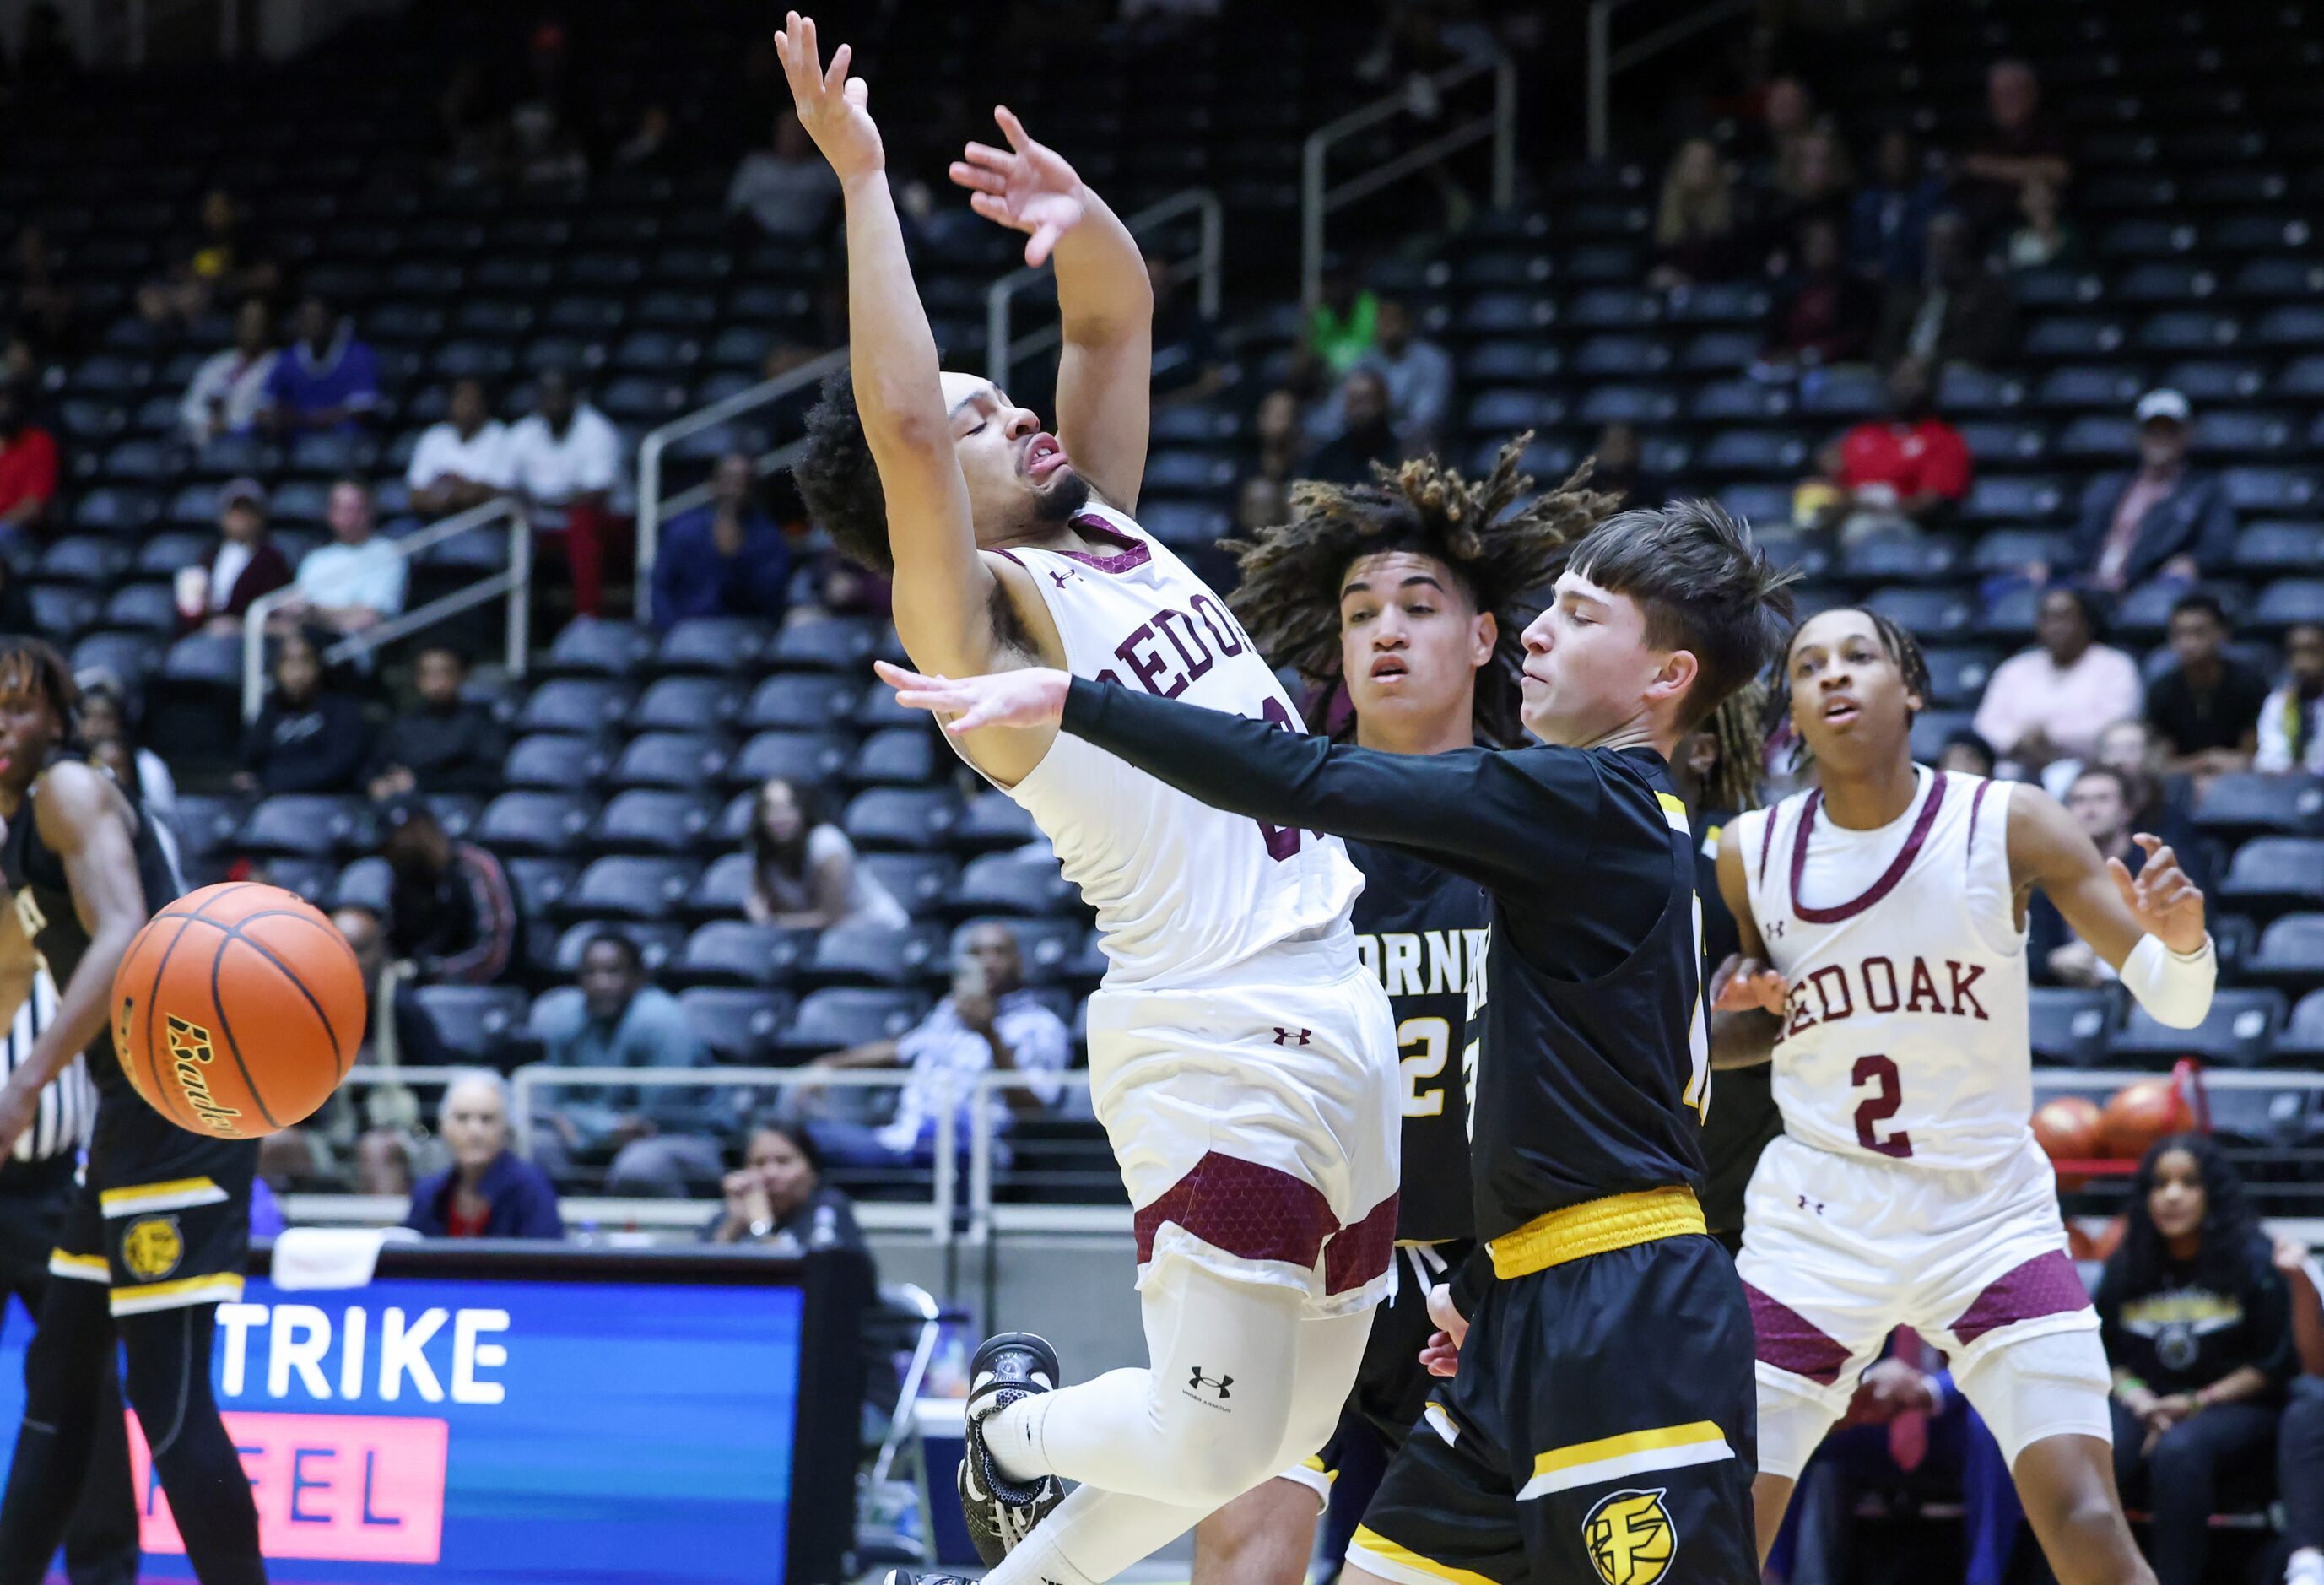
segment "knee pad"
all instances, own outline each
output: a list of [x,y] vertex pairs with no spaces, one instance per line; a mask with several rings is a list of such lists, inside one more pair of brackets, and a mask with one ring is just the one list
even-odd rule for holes
[[1757,1371],[1757,1468],[1758,1473],[1794,1481],[1831,1426],[1845,1409],[1849,1393],[1837,1388],[1827,1388],[1763,1365]]
[[1954,1367],[1954,1382],[1984,1420],[2012,1469],[2025,1448],[2047,1437],[2064,1434],[2088,1435],[2111,1444],[2110,1375],[2096,1329],[2052,1332],[2020,1341],[2002,1340]]

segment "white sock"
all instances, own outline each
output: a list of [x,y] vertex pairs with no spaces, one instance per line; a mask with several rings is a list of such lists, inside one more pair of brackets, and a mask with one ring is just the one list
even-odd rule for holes
[[1206,1516],[1204,1510],[1083,1487],[1077,1488],[985,1578],[984,1585],[1100,1585],[1176,1539]]
[[2286,1585],[2324,1585],[2324,1551],[2315,1547],[2303,1547],[2294,1551],[2288,1560],[2285,1576]]
[[1028,1481],[1054,1472],[1041,1453],[1040,1426],[1047,1408],[1056,1393],[1029,1393],[986,1416],[981,1424],[984,1443],[1001,1474],[1012,1480]]

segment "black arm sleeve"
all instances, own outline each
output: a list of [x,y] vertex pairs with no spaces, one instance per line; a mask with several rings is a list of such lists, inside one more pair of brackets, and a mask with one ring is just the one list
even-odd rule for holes
[[1432,755],[1396,754],[1340,745],[1288,732],[1274,724],[1075,678],[1068,694],[1061,727],[1213,807],[1267,822],[1406,849],[1490,888],[1529,890],[1551,887],[1585,854],[1600,794],[1595,768],[1582,752],[1552,748],[1504,751],[1474,749]]

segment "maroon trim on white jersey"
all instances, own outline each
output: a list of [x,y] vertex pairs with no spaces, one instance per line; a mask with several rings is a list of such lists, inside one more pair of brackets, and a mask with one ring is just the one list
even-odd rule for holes
[[1973,866],[1975,838],[1982,801],[1991,782],[1986,779],[1980,779],[1973,794],[1969,826],[1965,843],[1965,869]]
[[1144,541],[1123,533],[1104,519],[1093,513],[1083,512],[1071,519],[1074,528],[1121,545],[1125,548],[1114,556],[1100,557],[1084,551],[1065,550],[1056,552],[1102,572],[1112,574],[1127,573],[1145,565],[1152,558],[1150,549]]
[[1851,918],[1880,901],[1903,880],[1932,826],[1945,792],[1946,776],[1934,771],[1924,804],[1899,853],[1870,888],[1853,900],[1830,908],[1812,908],[1800,901],[1799,889],[1808,854],[1810,835],[1821,801],[1821,788],[1810,792],[1797,826],[1790,862],[1789,891],[1793,914],[1802,921],[1813,924],[1835,924]]

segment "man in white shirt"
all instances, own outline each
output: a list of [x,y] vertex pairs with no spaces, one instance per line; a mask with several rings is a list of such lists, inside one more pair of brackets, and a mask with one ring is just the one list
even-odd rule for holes
[[770,148],[752,151],[740,162],[730,185],[725,206],[730,214],[747,215],[761,234],[775,239],[809,241],[828,224],[840,194],[839,184],[827,162],[819,158],[796,115],[788,107],[778,115]]
[[414,448],[406,475],[412,509],[433,517],[470,509],[509,491],[513,480],[507,456],[508,428],[492,418],[481,382],[470,377],[457,382],[452,389],[447,418],[424,430]]
[[235,317],[235,345],[211,356],[198,367],[180,406],[180,419],[188,440],[198,447],[221,435],[251,433],[267,401],[267,385],[280,354],[273,346],[268,309],[262,299],[253,299],[244,304]]
[[335,541],[311,551],[301,560],[293,584],[298,596],[277,613],[285,625],[323,625],[341,634],[361,631],[402,612],[408,565],[391,542],[374,536],[370,492],[359,482],[345,478],[333,485],[326,511]]
[[576,401],[568,376],[554,368],[539,376],[534,410],[510,429],[505,456],[512,487],[528,501],[536,535],[564,535],[578,613],[595,616],[600,609],[608,545],[618,527],[608,510],[622,461],[622,439],[611,422],[587,403]]

